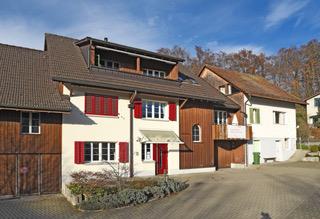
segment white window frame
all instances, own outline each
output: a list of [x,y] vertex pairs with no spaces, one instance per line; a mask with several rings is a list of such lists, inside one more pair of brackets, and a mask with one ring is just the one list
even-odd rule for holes
[[[215,110],[214,113],[214,121],[218,121],[216,122],[214,122],[218,125],[224,125],[228,123],[227,121],[228,119],[227,111],[219,110]],[[220,118],[220,113],[222,116],[222,118]],[[224,121],[224,117],[225,115],[225,119]]]
[[[99,60],[104,61],[105,65],[103,66],[99,63],[100,66],[111,69],[120,69],[120,62],[107,59],[101,59]],[[111,68],[107,66],[107,62],[112,62],[112,67]],[[117,68],[115,68],[115,63],[117,63],[119,67]]]
[[[286,114],[285,112],[277,111],[273,111],[273,124],[280,125],[285,125],[286,119],[285,120]],[[276,123],[276,113],[279,113],[279,123]]]
[[[150,69],[143,69],[143,75],[149,76],[152,77],[161,78],[165,78],[166,76],[166,72],[160,70]],[[158,72],[158,76],[155,75],[155,72]]]
[[[144,153],[144,160],[141,153],[141,157],[142,161],[153,161],[153,145],[154,144],[150,143],[145,142],[147,143],[142,143],[141,146],[142,148],[141,152],[143,149]],[[150,148],[150,157],[147,158],[147,149],[148,145]]]
[[252,108],[252,114],[253,118],[250,120],[252,120],[252,124],[260,124],[261,122],[261,117],[259,114],[260,119],[260,123],[257,122],[257,110],[258,112],[258,109],[260,114],[260,109],[258,108]]
[[223,86],[219,86],[219,91],[224,94],[226,94],[226,88],[224,84]]
[[[142,102],[142,117],[143,119],[160,120],[168,120],[168,102],[162,101],[157,101],[153,100],[143,99]],[[156,118],[155,115],[155,103],[159,103],[159,107],[158,112],[159,118]],[[151,117],[148,117],[148,104],[146,103],[150,103],[150,102],[152,103],[151,112]],[[164,110],[163,112],[164,116],[165,117],[161,118],[161,105],[164,104]],[[143,111],[145,110],[145,115],[143,115]],[[146,104],[144,104],[145,102]]]
[[[114,142],[93,142],[95,141],[89,142],[88,141],[83,143],[85,144],[89,143],[90,145],[90,161],[85,160],[86,163],[90,163],[105,162],[116,162],[118,156],[117,151],[117,144]],[[93,145],[94,143],[98,143],[99,147],[99,160],[93,160]],[[108,158],[107,160],[103,160],[102,157],[102,144],[107,144],[108,149]],[[115,146],[114,156],[114,160],[110,160],[110,144],[114,144]],[[85,151],[85,146],[84,149]]]
[[[199,124],[196,124],[192,125],[192,129],[191,132],[192,136],[190,137],[192,137],[192,141],[195,142],[201,142],[202,140],[202,133],[201,126]],[[194,132],[194,127],[198,127],[199,132],[198,136],[200,138],[198,140],[194,140],[194,135],[195,137]]]
[[[29,112],[21,111],[20,116],[20,133],[23,134],[41,134],[41,113],[37,112]],[[28,119],[29,124],[29,128],[28,132],[23,132],[22,127],[22,114],[24,113],[28,113],[29,115],[29,119]],[[38,132],[33,132],[32,129],[32,116],[33,118],[32,114],[38,114],[39,116],[39,121]]]

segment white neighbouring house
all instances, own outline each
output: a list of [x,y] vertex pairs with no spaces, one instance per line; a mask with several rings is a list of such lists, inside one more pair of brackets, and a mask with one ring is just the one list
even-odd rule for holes
[[316,125],[315,124],[320,122],[319,118],[320,118],[319,114],[320,104],[320,93],[317,93],[305,99],[305,100],[307,104],[306,108],[307,110],[307,123],[312,126]]
[[214,87],[218,89],[227,96],[231,98],[240,105],[242,111],[246,116],[246,124],[251,125],[253,134],[253,140],[247,144],[247,164],[253,164],[253,152],[260,152],[260,163],[268,162],[268,160],[284,161],[289,159],[293,155],[296,150],[296,125],[296,109],[295,104],[306,104],[302,100],[288,93],[259,76],[236,72],[222,69],[214,66],[205,65],[199,74],[203,78]]

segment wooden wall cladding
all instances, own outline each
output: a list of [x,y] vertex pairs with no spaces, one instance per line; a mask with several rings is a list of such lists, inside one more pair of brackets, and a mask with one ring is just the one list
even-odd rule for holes
[[20,111],[14,111],[0,110],[0,153],[61,153],[62,125],[61,126],[62,118],[62,114],[46,113],[41,113],[41,134],[21,134],[20,127]]
[[[212,136],[212,121],[213,111],[212,106],[204,102],[192,101],[188,101],[180,110],[179,117],[180,115],[180,136],[184,144],[180,145],[180,169],[197,168],[212,167],[214,164],[214,152]],[[195,123],[201,126],[201,142],[192,142],[192,127]]]
[[37,154],[0,154],[0,196],[10,196],[29,195],[33,194],[56,193],[60,192],[61,184],[61,154],[43,154],[45,155]]
[[244,146],[246,141],[237,141],[233,140],[235,141],[215,141],[215,162],[216,160],[215,166],[218,168],[227,168],[231,167],[231,163],[244,164],[245,160],[245,153]]

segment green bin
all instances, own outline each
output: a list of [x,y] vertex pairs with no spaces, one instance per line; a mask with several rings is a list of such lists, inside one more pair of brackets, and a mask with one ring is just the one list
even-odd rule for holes
[[253,156],[254,160],[253,164],[255,165],[259,165],[260,163],[260,152],[253,152]]

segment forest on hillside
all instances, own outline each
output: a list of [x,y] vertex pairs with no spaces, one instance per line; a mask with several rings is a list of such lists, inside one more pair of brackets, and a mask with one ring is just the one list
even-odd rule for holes
[[[195,46],[195,54],[193,57],[185,48],[178,46],[174,46],[171,48],[162,48],[158,50],[158,52],[179,57],[185,59],[184,65],[193,72],[197,73],[204,64],[211,64],[226,69],[235,70],[243,73],[260,75],[288,92],[303,99],[312,95],[320,91],[320,42],[314,39],[298,47],[283,48],[279,49],[277,53],[272,55],[267,55],[263,53],[256,54],[249,50],[243,49],[235,53],[227,53],[220,51],[213,51],[209,49],[198,46]],[[303,139],[307,139],[309,134],[306,122],[306,115],[305,108],[301,106],[297,106],[297,122],[299,126],[298,131],[298,137],[302,137]]]
[[256,54],[249,50],[244,49],[234,53],[227,53],[220,51],[213,51],[199,46],[195,46],[195,56],[191,56],[189,52],[184,48],[179,46],[175,46],[171,48],[162,48],[158,50],[158,52],[179,57],[185,59],[184,65],[194,72],[198,72],[201,67],[205,64],[212,64],[227,69],[235,70],[243,73],[256,74],[264,77],[273,83],[279,86],[285,90],[301,98],[309,97],[320,90],[320,42],[315,39],[299,47],[281,48],[276,54],[268,56],[264,53]]

